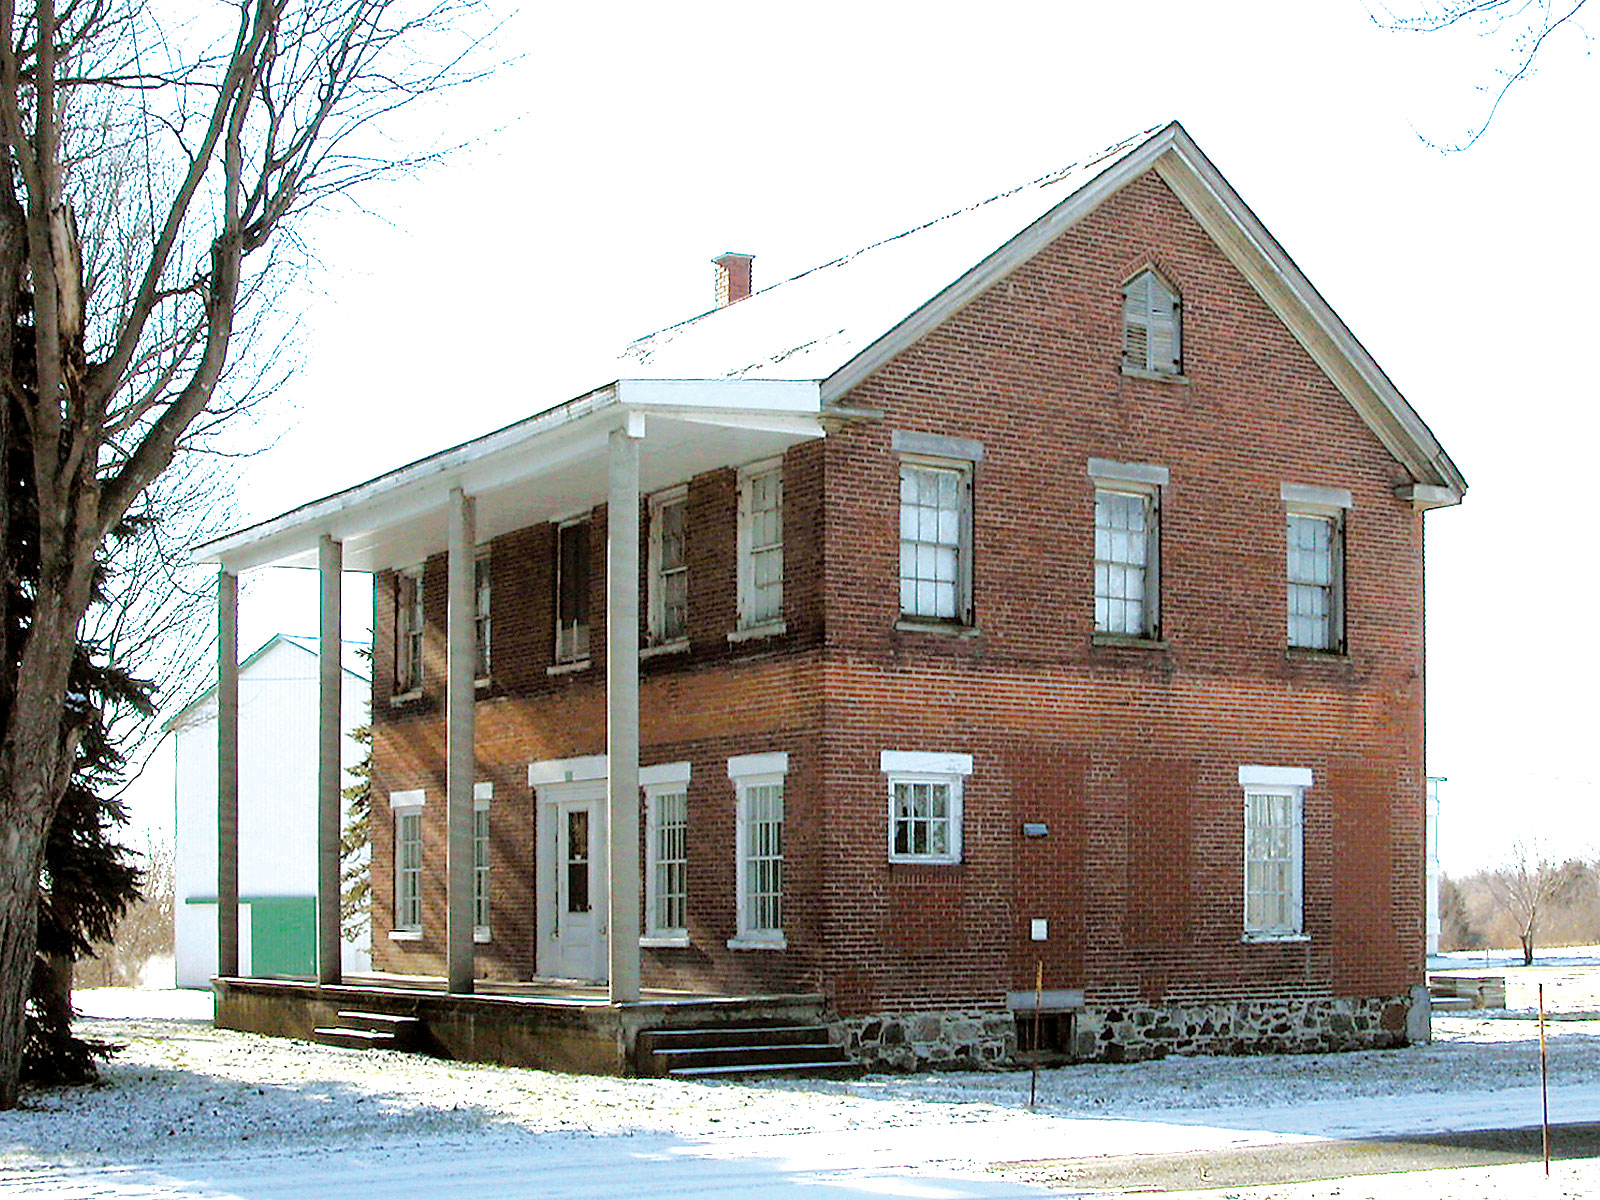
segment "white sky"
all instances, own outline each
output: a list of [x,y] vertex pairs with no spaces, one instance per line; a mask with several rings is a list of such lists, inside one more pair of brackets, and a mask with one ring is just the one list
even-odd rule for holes
[[[501,41],[510,63],[492,81],[451,98],[449,134],[478,144],[425,178],[365,192],[366,213],[330,212],[307,230],[323,268],[307,282],[304,365],[285,392],[294,405],[279,443],[248,465],[241,515],[257,520],[485,431],[602,381],[580,368],[635,337],[710,307],[713,255],[731,249],[754,253],[758,287],[1065,164],[1139,130],[1179,118],[1433,428],[1472,485],[1465,505],[1428,516],[1428,770],[1446,777],[1440,849],[1449,872],[1493,862],[1515,837],[1533,831],[1564,852],[1595,849],[1599,774],[1586,752],[1597,710],[1586,697],[1599,664],[1582,606],[1597,574],[1572,531],[1587,508],[1585,459],[1596,438],[1596,372],[1581,358],[1598,322],[1592,115],[1600,111],[1600,81],[1580,30],[1552,40],[1537,74],[1513,90],[1488,133],[1467,153],[1441,156],[1416,131],[1448,142],[1487,108],[1485,46],[1471,39],[1392,35],[1374,28],[1359,1],[988,5],[868,4],[818,0],[801,6],[684,4],[535,5],[510,19]],[[244,598],[242,644],[251,649],[275,631],[314,632],[316,602],[309,572],[258,586]],[[170,779],[157,764],[137,790],[142,819],[170,822]],[[347,585],[347,633],[360,636],[371,615],[353,578]]]

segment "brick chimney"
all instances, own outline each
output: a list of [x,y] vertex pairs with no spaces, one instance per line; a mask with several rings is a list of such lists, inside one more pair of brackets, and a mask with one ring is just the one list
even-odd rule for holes
[[753,255],[733,252],[726,252],[713,260],[716,270],[716,308],[720,309],[749,296],[752,290],[752,271]]

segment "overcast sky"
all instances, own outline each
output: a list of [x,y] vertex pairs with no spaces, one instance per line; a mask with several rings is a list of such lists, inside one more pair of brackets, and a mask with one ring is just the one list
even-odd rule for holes
[[[1466,504],[1427,516],[1429,773],[1445,776],[1441,846],[1446,868],[1457,873],[1494,861],[1519,834],[1536,833],[1568,851],[1595,849],[1600,792],[1593,757],[1595,651],[1586,604],[1597,574],[1585,540],[1596,417],[1596,327],[1593,115],[1600,111],[1600,80],[1581,29],[1550,40],[1537,73],[1512,90],[1487,133],[1466,153],[1440,154],[1423,139],[1453,141],[1488,109],[1495,46],[1473,38],[1399,35],[1375,28],[1360,2],[928,5],[813,2],[802,4],[537,4],[508,19],[498,77],[451,99],[449,133],[474,147],[421,179],[366,192],[366,212],[329,212],[307,230],[321,265],[307,280],[300,369],[287,389],[279,442],[247,466],[241,516],[258,520],[490,429],[602,382],[584,364],[608,359],[626,341],[710,307],[713,255],[728,249],[753,252],[758,287],[1084,157],[1135,132],[1178,118],[1426,419],[1470,481]],[[308,572],[247,590],[241,625],[246,650],[276,632],[315,632],[315,599]],[[144,820],[170,820],[170,778],[157,765],[139,791]],[[364,635],[371,607],[348,583],[348,634]]]

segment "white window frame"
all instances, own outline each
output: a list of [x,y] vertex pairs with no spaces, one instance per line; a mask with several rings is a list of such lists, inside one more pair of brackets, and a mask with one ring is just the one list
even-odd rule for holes
[[[1154,266],[1146,266],[1129,278],[1123,285],[1123,370],[1130,373],[1168,377],[1181,377],[1183,372],[1182,300],[1177,290]],[[1158,335],[1163,321],[1169,325],[1170,357],[1162,358]],[[1144,346],[1142,358],[1137,355],[1134,344],[1134,330],[1142,330]]]
[[[422,891],[425,866],[424,856],[425,834],[422,821],[427,793],[421,789],[392,791],[389,795],[393,832],[394,911],[390,939],[397,941],[419,940],[422,936]],[[417,866],[413,869],[405,866],[402,851],[404,822],[409,819],[416,819]],[[408,919],[408,901],[415,911],[415,921]],[[407,882],[408,874],[414,879],[414,891],[408,891]]]
[[[728,760],[728,775],[735,789],[736,803],[736,890],[737,934],[726,943],[731,950],[781,950],[787,948],[787,939],[782,927],[784,898],[782,831],[786,818],[786,799],[783,791],[788,768],[788,754],[782,752],[734,756]],[[750,882],[747,849],[751,832],[751,808],[755,789],[778,786],[780,803],[785,805],[779,816],[779,923],[777,928],[753,928],[748,891]]]
[[[784,622],[783,599],[783,459],[776,457],[741,467],[738,473],[737,561],[738,628],[741,632],[759,631],[778,632]],[[775,541],[755,544],[754,484],[761,480],[772,480],[778,535]],[[778,569],[777,585],[766,589],[771,595],[763,595],[755,580],[758,556],[776,557]]]
[[[688,550],[689,532],[687,502],[687,485],[680,485],[651,494],[649,498],[648,600],[648,633],[652,647],[678,647],[688,645]],[[667,574],[663,562],[663,510],[682,504],[684,513],[684,563],[669,574],[683,575],[685,591],[683,629],[668,636],[666,632],[666,592]]]
[[488,682],[492,671],[492,562],[490,545],[478,546],[474,561],[474,621],[475,677],[478,682]]
[[[687,923],[689,893],[687,879],[688,790],[692,769],[689,761],[643,767],[640,772],[640,783],[644,794],[646,847],[645,892],[645,931],[639,942],[642,946],[659,948],[686,947],[690,945]],[[667,799],[682,797],[684,842],[682,860],[683,872],[684,925],[669,926],[660,921],[663,898],[660,887],[662,810]]]
[[[1161,534],[1163,494],[1170,481],[1169,469],[1155,464],[1126,463],[1092,457],[1088,462],[1088,473],[1094,486],[1093,561],[1092,601],[1094,608],[1094,630],[1098,638],[1154,641],[1160,640],[1162,628],[1161,595]],[[1127,570],[1127,564],[1101,557],[1101,495],[1139,498],[1144,506],[1145,536],[1143,572],[1142,617],[1139,630],[1112,629],[1101,614],[1102,586],[1101,568]],[[1116,598],[1108,594],[1105,598],[1109,602]]]
[[426,625],[424,582],[424,566],[419,564],[396,572],[395,595],[395,693],[402,696],[420,693],[423,681]]
[[492,826],[490,817],[493,788],[492,782],[481,782],[474,785],[473,876],[474,942],[487,943],[492,940],[491,924],[492,908]]
[[[1280,490],[1285,507],[1285,588],[1286,644],[1290,649],[1310,653],[1343,654],[1348,647],[1345,602],[1345,557],[1347,514],[1354,504],[1351,493],[1344,489],[1284,483]],[[1330,525],[1328,604],[1328,646],[1319,646],[1297,639],[1293,601],[1295,587],[1321,586],[1308,581],[1298,581],[1293,578],[1293,560],[1292,523],[1296,518],[1326,521]]]
[[[964,810],[964,779],[972,774],[973,760],[970,754],[886,750],[880,753],[880,770],[885,775],[888,807],[887,848],[890,863],[956,864],[962,861]],[[944,853],[903,853],[896,850],[899,815],[896,787],[929,784],[948,788],[947,811],[947,847]]]
[[[1243,796],[1242,823],[1242,910],[1243,942],[1292,942],[1310,940],[1304,931],[1304,793],[1313,783],[1313,772],[1308,768],[1245,765],[1239,768],[1238,777]],[[1289,877],[1285,920],[1276,923],[1252,922],[1250,901],[1253,861],[1265,861],[1253,844],[1258,827],[1251,823],[1251,800],[1255,797],[1286,800],[1290,824],[1289,853],[1287,860]]]
[[[896,505],[900,553],[896,579],[899,592],[900,621],[915,624],[969,626],[973,625],[972,580],[974,531],[972,496],[974,468],[973,461],[902,452],[899,457],[897,476],[899,490]],[[941,539],[930,542],[920,537],[907,538],[905,488],[907,471],[934,472],[954,477],[956,481],[956,540],[952,543]],[[909,607],[906,602],[908,549],[916,558],[914,546],[954,547],[956,559],[953,612],[947,615],[938,614],[936,601],[931,611],[925,611],[915,597],[920,577],[912,575],[913,601]]]
[[554,550],[554,578],[555,582],[552,621],[554,640],[553,658],[556,667],[580,665],[589,662],[590,630],[589,595],[583,597],[584,620],[581,624],[574,623],[570,633],[562,627],[561,604],[563,588],[563,541],[569,530],[580,529],[582,542],[587,574],[592,578],[592,564],[589,560],[590,552],[590,514],[584,514],[556,522],[556,531]]

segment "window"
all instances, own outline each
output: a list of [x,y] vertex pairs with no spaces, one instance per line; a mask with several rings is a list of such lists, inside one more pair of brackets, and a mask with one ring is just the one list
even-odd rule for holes
[[395,602],[396,620],[395,669],[395,689],[397,693],[407,693],[419,690],[422,685],[425,618],[424,607],[423,569],[420,565],[399,572],[396,577]]
[[740,756],[729,760],[728,769],[736,790],[737,888],[737,936],[728,942],[731,949],[783,949],[787,944],[783,929],[783,870],[784,783],[787,770],[787,753]]
[[588,519],[584,517],[564,522],[557,526],[556,574],[556,616],[555,659],[557,664],[577,663],[587,659],[589,651],[589,627],[588,623],[590,530]]
[[748,629],[779,623],[783,616],[783,516],[782,459],[747,466],[739,472],[739,499],[737,541],[739,628]]
[[1169,473],[1164,467],[1091,458],[1087,467],[1095,486],[1094,584],[1094,627],[1097,634],[1151,640],[1160,638],[1159,538],[1161,489],[1168,484]]
[[490,925],[490,881],[491,875],[490,810],[493,783],[479,783],[474,786],[473,841],[473,891],[474,941],[488,942],[491,936]]
[[1123,365],[1125,370],[1175,376],[1182,372],[1181,337],[1181,304],[1174,290],[1153,270],[1145,269],[1124,286],[1123,328],[1124,332]]
[[959,863],[962,855],[963,779],[972,772],[972,758],[968,754],[885,751],[880,755],[880,768],[886,776],[888,796],[889,861],[909,863]]
[[970,584],[971,574],[971,468],[969,464],[943,463],[920,459],[902,459],[900,470],[900,606],[903,617],[961,624],[971,624]]
[[646,805],[646,913],[645,944],[688,946],[687,917],[687,838],[688,820],[687,793],[691,764],[683,762],[643,768],[640,774]]
[[1287,587],[1287,645],[1292,648],[1338,653],[1345,650],[1343,564],[1345,513],[1352,505],[1349,491],[1284,483],[1281,491],[1286,505]]
[[422,790],[390,792],[390,802],[394,824],[394,843],[395,899],[392,938],[405,939],[420,936],[422,925],[421,895],[423,842],[422,820],[425,794]]
[[1244,935],[1246,940],[1296,939],[1303,936],[1303,795],[1313,780],[1310,769],[1255,766],[1241,766],[1238,778],[1244,794]]
[[487,546],[479,550],[474,567],[475,598],[474,621],[476,661],[475,671],[477,679],[488,679],[490,675],[490,653],[491,637],[490,618],[492,577],[490,552]]
[[652,644],[663,645],[687,639],[687,543],[686,532],[687,488],[680,486],[650,497],[649,591],[649,631]]

